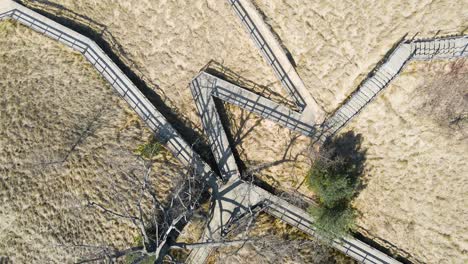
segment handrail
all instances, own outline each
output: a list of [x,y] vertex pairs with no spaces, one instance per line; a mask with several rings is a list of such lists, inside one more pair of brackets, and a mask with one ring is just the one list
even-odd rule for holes
[[115,90],[156,134],[163,140],[167,147],[172,153],[176,157],[186,166],[194,166],[198,173],[205,176],[213,174],[209,167],[191,148],[163,116],[156,109],[141,92],[102,50],[92,41],[88,38],[76,32],[62,26],[16,3],[14,9],[0,14],[0,18],[4,18],[8,17],[19,22],[44,35],[61,42],[82,54],[112,86]]
[[269,64],[273,69],[278,78],[286,89],[289,94],[293,99],[297,107],[302,111],[303,111],[306,106],[306,104],[303,98],[297,90],[296,86],[292,81],[288,74],[280,63],[277,57],[268,43],[253,21],[249,14],[239,0],[229,0],[230,3],[235,11],[239,16],[242,22],[246,27],[248,33],[252,38],[254,42],[262,53],[262,54]]
[[[447,37],[439,37],[431,39],[402,41],[387,58],[386,56],[371,73],[344,102],[324,123],[321,128],[324,132],[320,139],[322,143],[328,138],[335,134],[351,120],[385,88],[403,69],[410,60],[418,60],[449,59],[464,57],[468,57],[468,36],[451,36]],[[445,43],[443,47],[440,47],[441,43]]]
[[[63,43],[84,55],[98,71],[124,99],[130,106],[159,137],[166,145],[169,150],[184,164],[188,166],[195,166],[197,174],[211,178],[216,176],[212,170],[184,140],[165,118],[155,108],[130,80],[92,40],[16,3],[12,3],[13,9],[0,14],[0,20],[9,17],[37,31]],[[417,51],[423,50],[422,56],[431,56],[438,59],[435,45],[417,46],[423,41],[402,42],[399,47],[359,87],[332,116],[323,124],[322,128],[325,132],[321,139],[331,136],[341,128],[380,92],[401,70],[408,61],[413,58]],[[290,78],[257,28],[244,9],[240,9],[241,5],[239,0],[229,0],[238,13],[244,12],[242,21],[249,26],[257,44],[267,58],[282,82],[302,109],[306,106],[301,104],[301,97]],[[212,129],[212,119],[204,117],[202,122],[210,137],[213,141],[213,151],[219,164],[225,168],[224,172],[228,174],[238,172],[237,166],[234,161],[228,164],[227,160],[232,160],[232,153],[228,141],[224,138],[225,132],[218,122],[216,129]],[[313,128],[315,124],[306,122],[302,119],[303,113],[298,117],[291,118],[287,113],[287,107],[283,109],[273,102],[253,93],[249,94],[239,87],[239,93],[247,97],[254,98],[252,102],[259,100],[266,102],[263,106],[271,111],[275,110],[279,115],[277,121],[295,131],[301,123]],[[462,37],[446,39],[455,42],[454,46],[450,41],[448,47],[443,49],[445,55],[456,48],[456,52],[451,52],[451,57],[467,56],[468,37]],[[346,248],[339,244],[334,245],[350,256],[369,263],[388,263],[386,262],[372,262],[369,257],[375,258],[370,253],[364,256],[363,260],[351,246]],[[209,85],[198,87],[191,85],[197,89],[206,88],[211,89],[210,93],[202,92],[208,96],[200,96],[197,106],[201,116],[208,104],[205,100],[211,100],[213,87]],[[207,74],[200,74],[194,80],[192,84],[202,78],[222,85],[223,80]],[[301,217],[297,224],[306,229],[312,230],[311,222]],[[267,117],[265,113],[260,113],[251,104],[247,109]],[[236,99],[227,99],[227,101],[235,103]],[[276,202],[282,201],[279,197],[275,197]],[[215,111],[210,113],[212,117],[216,115]],[[218,92],[218,97],[223,99],[222,95]],[[348,245],[354,245],[348,241]]]
[[[344,237],[336,239],[330,242],[334,245],[333,246],[347,255],[351,255],[352,253],[353,258],[363,263],[394,263],[394,259],[388,259],[388,256],[384,255],[384,257],[373,254],[367,249],[367,250],[360,246],[356,244],[349,238]],[[271,205],[267,206],[266,212],[275,216],[283,221],[288,223],[306,233],[314,237],[319,237],[316,233],[313,223],[310,219],[302,217],[286,207],[275,203],[272,200]],[[279,207],[280,209],[276,208]]]

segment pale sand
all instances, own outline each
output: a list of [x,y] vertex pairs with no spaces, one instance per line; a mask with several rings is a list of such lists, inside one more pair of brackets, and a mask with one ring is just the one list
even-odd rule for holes
[[312,95],[326,111],[333,111],[357,86],[389,49],[407,33],[410,37],[419,32],[418,37],[431,37],[437,33],[442,34],[462,33],[468,26],[468,15],[466,8],[468,1],[464,0],[443,0],[439,1],[423,0],[374,1],[370,0],[321,1],[253,0],[266,16],[266,20],[273,28],[292,55],[297,65],[297,70]]
[[[0,90],[2,94],[0,101],[0,256],[8,256],[13,263],[68,263],[76,261],[76,257],[82,254],[82,250],[58,246],[73,244],[108,245],[122,248],[131,245],[137,232],[131,223],[114,218],[84,206],[87,198],[116,210],[122,204],[115,200],[115,192],[121,192],[124,199],[132,199],[136,193],[123,179],[123,174],[142,173],[142,162],[133,153],[134,149],[150,137],[151,133],[128,106],[97,73],[83,57],[60,44],[28,29],[9,22],[1,22],[0,27]],[[172,181],[176,176],[180,167],[171,154],[157,158],[151,177],[157,185],[161,195],[168,194]],[[87,124],[96,116],[96,121],[90,127],[92,135],[82,140],[65,162],[60,162],[78,140],[80,132],[85,130]]]
[[[201,68],[211,60],[215,60],[245,78],[261,85],[267,85],[274,91],[286,94],[271,70],[244,29],[239,19],[226,1],[175,1],[161,2],[145,0],[134,1],[120,0],[89,1],[63,0],[52,1],[106,26],[108,31],[117,39],[130,59],[136,63],[131,67],[140,70],[147,79],[159,87],[151,87],[160,95],[164,97],[166,103],[182,117],[188,118],[192,123],[192,128],[201,132],[201,124],[188,84]],[[292,135],[289,130],[252,115],[248,124],[259,122],[255,129],[237,146],[242,159],[250,169],[275,162],[275,164],[257,172],[257,176],[278,188],[292,192],[302,181],[310,164],[307,158],[301,155],[305,153],[308,145],[308,138],[300,137],[289,147]],[[232,134],[236,134],[240,125],[239,110],[234,110],[233,114],[238,116],[234,122],[236,126],[231,126]],[[40,5],[46,10],[57,14],[56,9]],[[304,186],[300,190],[305,194],[309,194]],[[288,161],[284,162],[284,152]],[[64,15],[69,13],[63,12],[57,15]],[[241,131],[247,131],[248,126]]]
[[[367,186],[357,198],[355,205],[360,214],[359,221],[362,231],[372,238],[374,236],[388,241],[402,250],[409,252],[415,259],[425,263],[468,263],[468,237],[468,187],[467,183],[468,171],[468,62],[463,60],[456,62],[413,63],[397,79],[348,126],[347,130],[352,130],[363,135],[363,146],[367,151],[366,173],[364,178],[367,182]],[[452,121],[458,116],[463,116],[464,120],[455,125]]]
[[[281,91],[272,71],[265,63],[242,27],[239,21],[225,1],[177,1],[169,2],[109,0],[101,1],[57,1],[53,1],[105,25],[122,46],[124,50],[135,63],[132,68],[138,68],[151,82],[161,86],[156,91],[161,95],[166,94],[168,105],[193,122],[196,129],[200,129],[200,123],[187,85],[196,72],[211,59],[219,61],[239,74],[260,84],[273,84],[271,90]],[[355,2],[311,2],[301,5],[297,2],[288,5],[278,1],[273,4],[265,5],[257,1],[286,46],[290,50],[298,65],[298,70],[312,94],[326,110],[330,111],[350,93],[390,47],[407,32],[421,31],[426,36],[440,29],[446,32],[461,32],[467,23],[466,14],[463,18],[463,2],[443,1],[434,2],[415,2],[408,4],[404,1],[393,1],[391,7],[388,2],[355,4]],[[268,121],[262,121],[239,145],[241,156],[250,168],[262,164],[281,161],[291,141],[288,131]],[[292,147],[292,157],[299,156],[298,161],[285,163],[260,171],[257,176],[276,186],[290,191],[302,181],[309,165],[306,153],[307,139],[300,137]],[[250,120],[250,126],[257,120],[256,116]],[[239,116],[241,111],[234,110],[234,115]],[[239,118],[234,123],[240,124]]]

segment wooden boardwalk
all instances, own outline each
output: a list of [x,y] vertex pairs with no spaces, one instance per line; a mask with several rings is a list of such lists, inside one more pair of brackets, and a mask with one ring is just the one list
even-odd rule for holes
[[[313,226],[313,219],[306,211],[293,205],[285,200],[268,192],[261,188],[244,182],[233,185],[235,192],[230,192],[226,197],[238,201],[241,206],[238,206],[234,203],[224,203],[230,207],[224,209],[224,219],[217,218],[211,220],[223,221],[226,223],[222,226],[211,224],[205,231],[204,238],[208,241],[214,241],[222,239],[227,230],[233,222],[229,221],[234,218],[238,221],[242,220],[238,215],[245,215],[250,218],[249,208],[258,208],[262,207],[265,212],[297,228],[310,236],[318,237]],[[330,242],[334,248],[362,263],[400,263],[391,257],[352,237],[344,237]],[[211,248],[200,248],[193,251],[186,263],[204,263],[211,252]],[[213,215],[217,216],[219,212]],[[243,200],[236,199],[237,197]]]
[[[271,65],[288,92],[296,103],[300,111],[294,111],[273,101],[206,73],[201,73],[191,82],[191,88],[203,125],[212,145],[212,149],[221,172],[222,181],[188,144],[164,117],[148,100],[131,81],[102,50],[94,41],[37,13],[10,0],[0,0],[0,19],[13,19],[80,52],[112,86],[115,90],[135,111],[155,134],[183,164],[194,167],[198,175],[208,180],[214,199],[214,208],[212,217],[204,234],[203,240],[221,239],[224,231],[236,216],[259,204],[268,203],[267,212],[299,228],[310,235],[314,235],[313,220],[304,210],[298,208],[258,187],[243,182],[213,101],[214,97],[236,105],[305,135],[323,140],[327,136],[331,136],[355,115],[382,89],[397,75],[408,60],[413,59],[427,60],[438,58],[442,59],[466,56],[467,37],[463,37],[403,42],[371,77],[336,111],[334,115],[323,123],[323,112],[307,92],[304,85],[292,66],[283,50],[255,9],[248,0],[228,0],[244,24],[267,61]],[[332,243],[334,247],[359,261],[366,263],[398,263],[397,261],[381,252],[353,238],[343,238]],[[193,251],[189,258],[192,263],[203,263],[211,251],[205,248]]]
[[376,69],[372,71],[369,77],[364,80],[355,92],[352,93],[338,109],[334,112],[332,116],[325,121],[321,128],[322,133],[320,139],[322,142],[328,137],[332,136],[355,116],[391,82],[402,70],[407,63],[412,60],[423,60],[450,59],[464,57],[468,57],[468,36],[459,36],[455,37],[444,37],[433,39],[423,40],[403,41],[395,48],[391,54],[382,61]]
[[281,45],[273,34],[268,26],[264,21],[262,17],[250,0],[228,0],[228,2],[238,16],[245,27],[247,33],[251,38],[268,64],[271,66],[278,79],[293,100],[300,111],[304,113],[304,117],[308,122],[319,123],[324,122],[325,114],[322,108],[317,104],[315,100],[308,91],[302,80],[291,63]]

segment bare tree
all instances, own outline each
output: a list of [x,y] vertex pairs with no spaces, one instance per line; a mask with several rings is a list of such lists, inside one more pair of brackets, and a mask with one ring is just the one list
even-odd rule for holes
[[[111,205],[92,198],[86,198],[86,206],[115,219],[127,221],[135,227],[139,235],[136,243],[123,248],[118,248],[108,245],[65,245],[81,249],[84,253],[78,263],[101,262],[113,263],[124,258],[134,263],[139,263],[150,260],[156,263],[175,263],[180,260],[180,250],[185,251],[202,247],[213,248],[219,248],[223,247],[222,252],[228,252],[232,256],[238,254],[244,249],[270,260],[275,256],[275,252],[282,252],[291,259],[298,259],[295,255],[304,246],[312,247],[318,243],[306,236],[300,237],[283,237],[276,235],[258,233],[256,225],[258,216],[266,211],[268,207],[268,202],[252,204],[241,210],[239,214],[234,214],[227,225],[223,227],[222,236],[196,243],[182,242],[179,238],[184,228],[192,218],[202,218],[208,225],[209,213],[205,213],[202,204],[206,202],[216,202],[214,197],[210,197],[208,182],[200,177],[191,166],[186,167],[179,171],[178,175],[172,179],[172,187],[170,191],[158,192],[157,180],[158,172],[153,171],[153,156],[161,150],[160,145],[150,145],[139,149],[143,150],[139,158],[141,165],[137,165],[133,168],[119,169],[120,175],[124,182],[112,187],[114,191],[110,198],[118,203]],[[303,208],[307,207],[300,197],[290,196],[284,198]],[[249,184],[254,187],[254,176],[250,175],[246,180],[250,179]],[[131,195],[122,191],[122,185],[128,186],[127,190],[131,190]],[[159,144],[155,140],[148,144]],[[251,197],[247,191],[246,197]]]
[[[206,192],[205,183],[193,171],[191,167],[184,168],[174,180],[172,188],[168,197],[164,197],[157,190],[157,182],[151,177],[152,173],[153,163],[151,159],[140,157],[142,168],[137,168],[130,171],[120,171],[125,184],[134,192],[131,199],[116,186],[113,186],[114,191],[112,199],[118,202],[118,206],[112,206],[87,198],[86,205],[114,218],[131,222],[139,232],[139,244],[123,249],[118,249],[108,246],[72,245],[74,247],[82,247],[95,248],[94,253],[87,255],[77,263],[83,263],[106,260],[110,262],[126,256],[132,258],[135,263],[150,258],[160,262],[169,257],[169,248],[186,248],[186,244],[176,243],[177,236],[193,215],[197,214],[200,209],[200,203],[205,197]],[[150,148],[150,152],[159,151],[159,148]],[[156,153],[150,153],[148,157],[152,157]]]
[[[268,200],[264,200],[248,207],[231,219],[222,231],[222,237],[214,246],[215,250],[211,256],[218,263],[252,263],[256,261],[270,263],[282,263],[285,259],[298,263],[306,261],[312,263],[331,263],[335,262],[335,252],[328,245],[321,242],[316,238],[309,236],[298,229],[287,224],[279,228],[275,228],[273,221],[274,216],[268,216],[272,201]],[[307,208],[308,204],[302,196],[282,193],[279,196],[288,201],[293,203],[297,206]],[[244,176],[253,190],[255,184],[255,175],[251,174]],[[250,196],[247,192],[245,196]]]

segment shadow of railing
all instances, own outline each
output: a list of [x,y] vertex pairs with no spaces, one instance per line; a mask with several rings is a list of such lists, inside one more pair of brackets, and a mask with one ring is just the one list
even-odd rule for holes
[[[361,241],[376,249],[389,255],[392,255],[396,260],[406,264],[418,263],[419,261],[412,255],[408,252],[393,244],[388,241],[375,237],[370,238],[368,234],[366,235],[356,232],[352,235]],[[395,253],[398,252],[398,254]]]
[[[212,168],[216,168],[216,163],[206,139],[201,132],[201,128],[196,125],[178,111],[177,105],[164,95],[163,90],[156,84],[144,76],[141,70],[136,67],[136,63],[130,59],[128,55],[116,39],[107,29],[107,27],[83,15],[74,12],[58,4],[47,1],[27,1],[15,0],[38,13],[89,38],[95,42],[118,67],[136,86],[152,104],[171,124],[192,147]],[[41,9],[36,4],[40,4],[42,8],[50,8],[61,15],[56,15]],[[73,19],[62,16],[62,14],[69,14]],[[155,90],[159,91],[156,94]]]
[[280,36],[273,27],[273,26],[268,23],[269,20],[268,17],[257,4],[256,2],[252,1],[251,3],[256,9],[259,14],[270,32],[271,32],[278,41],[279,44],[284,51],[286,55],[286,56],[294,68],[296,68],[297,64],[293,57],[291,53],[282,40]]
[[[237,146],[240,145],[235,140],[235,135],[233,135],[231,130],[229,126],[232,123],[230,119],[227,111],[221,100],[217,99],[214,100],[214,101],[219,117],[221,121],[221,124],[227,137],[233,155],[240,172],[245,171],[247,168],[246,164],[244,163],[242,159]],[[239,130],[239,131],[242,130],[242,126]]]
[[241,76],[234,71],[218,62],[212,60],[200,70],[208,73],[221,79],[225,80],[229,82],[234,83],[240,87],[278,103],[286,106],[295,111],[300,111],[300,109],[288,98],[272,90],[267,86],[257,84],[253,81]]
[[256,25],[251,18],[248,13],[242,5],[238,0],[229,0],[229,1],[233,8],[240,18],[242,22],[247,28],[247,32],[257,46],[261,51],[262,54],[273,69],[278,78],[286,89],[291,97],[294,99],[294,102],[301,112],[306,106],[305,100],[303,98],[300,94],[287,73],[279,62],[272,49],[268,44],[263,36],[258,29]]

